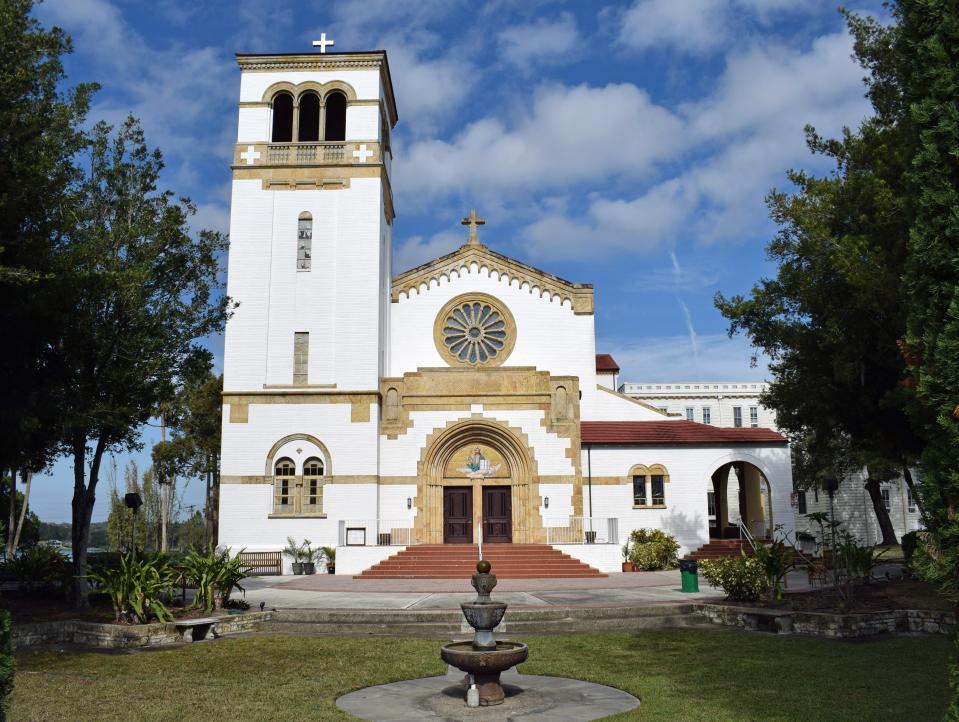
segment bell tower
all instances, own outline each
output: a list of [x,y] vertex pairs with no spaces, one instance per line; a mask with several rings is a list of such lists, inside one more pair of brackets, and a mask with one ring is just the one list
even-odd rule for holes
[[237,140],[233,154],[228,293],[239,304],[225,331],[224,390],[238,393],[300,387],[313,390],[368,391],[377,389],[387,356],[393,203],[390,179],[391,158],[390,133],[398,120],[386,52],[326,52],[331,43],[323,34],[316,53],[236,55],[241,72]]

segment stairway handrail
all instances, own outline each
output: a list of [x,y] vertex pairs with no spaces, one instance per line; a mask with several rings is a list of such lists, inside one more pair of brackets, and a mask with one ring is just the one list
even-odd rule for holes
[[740,540],[742,541],[745,534],[745,539],[748,541],[754,552],[756,551],[756,544],[753,536],[748,529],[744,524],[740,518],[737,522],[739,529]]

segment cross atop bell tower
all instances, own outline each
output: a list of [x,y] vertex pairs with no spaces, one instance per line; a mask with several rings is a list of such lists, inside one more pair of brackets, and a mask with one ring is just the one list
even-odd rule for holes
[[468,245],[473,246],[481,245],[478,238],[477,231],[478,226],[485,224],[485,220],[480,218],[476,213],[475,209],[471,209],[469,215],[461,220],[461,224],[470,228],[469,232]]

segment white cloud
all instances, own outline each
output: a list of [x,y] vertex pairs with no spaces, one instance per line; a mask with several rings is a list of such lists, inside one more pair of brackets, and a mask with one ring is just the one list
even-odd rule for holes
[[618,24],[617,41],[620,45],[638,51],[669,49],[690,55],[703,55],[718,51],[740,36],[751,23],[766,27],[785,13],[812,13],[830,5],[831,0],[713,0],[639,0],[622,12],[606,13]]
[[622,369],[620,376],[621,382],[720,381],[762,381],[769,377],[766,357],[758,357],[756,366],[750,365],[754,352],[744,337],[738,336],[731,339],[723,333],[697,336],[698,354],[693,354],[689,335],[642,337],[627,340],[617,339],[601,339],[597,341],[597,351],[611,354]]
[[509,112],[477,120],[451,140],[430,139],[414,143],[400,152],[394,169],[398,179],[396,186],[405,203],[421,204],[436,196],[454,193],[493,194],[503,197],[519,192],[525,195],[588,180],[606,180],[610,174],[625,174],[635,178],[648,173],[655,162],[672,155],[681,145],[682,121],[669,111],[652,103],[646,93],[632,84],[613,84],[602,87],[549,85],[538,89],[528,110],[517,104]]
[[[608,182],[589,199],[585,211],[551,210],[529,224],[523,232],[533,254],[551,253],[573,257],[615,251],[644,252],[677,242],[679,234],[702,243],[733,242],[764,232],[770,225],[763,199],[771,187],[785,184],[785,172],[791,167],[824,168],[828,162],[811,156],[805,144],[803,126],[810,122],[827,135],[838,135],[844,124],[855,125],[870,112],[861,84],[862,71],[850,58],[852,43],[844,33],[817,38],[806,53],[773,45],[754,45],[731,56],[712,94],[702,100],[682,105],[676,112],[682,126],[675,133],[684,143],[672,145],[671,152],[695,157],[679,174],[666,178],[639,195],[628,199],[611,197],[620,189]],[[612,166],[605,171],[610,175],[617,171]]]
[[686,220],[691,201],[686,197],[687,191],[680,181],[672,180],[656,186],[634,200],[614,200],[596,196],[591,202],[584,217],[576,218],[564,211],[545,215],[525,228],[522,235],[527,241],[530,252],[538,257],[580,257],[618,250],[640,253],[655,249],[670,241]]
[[393,268],[394,274],[401,273],[452,251],[463,244],[466,240],[463,234],[450,231],[441,231],[428,238],[420,235],[413,236],[395,245],[393,256]]
[[512,26],[500,32],[497,39],[501,54],[506,61],[522,68],[544,61],[556,61],[569,58],[570,53],[574,50],[578,40],[576,20],[572,13],[564,12],[555,21],[544,17],[528,24]]
[[672,47],[695,54],[710,51],[721,45],[724,39],[725,13],[727,3],[722,0],[639,0],[621,15],[618,42],[634,50],[646,50],[658,47]]

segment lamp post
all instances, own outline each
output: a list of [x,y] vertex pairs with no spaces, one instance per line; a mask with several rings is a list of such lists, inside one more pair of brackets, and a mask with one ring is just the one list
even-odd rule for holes
[[143,503],[139,494],[134,492],[126,494],[124,498],[125,505],[132,510],[131,533],[131,558],[135,559],[136,555],[135,538],[135,523],[137,510],[141,507]]

